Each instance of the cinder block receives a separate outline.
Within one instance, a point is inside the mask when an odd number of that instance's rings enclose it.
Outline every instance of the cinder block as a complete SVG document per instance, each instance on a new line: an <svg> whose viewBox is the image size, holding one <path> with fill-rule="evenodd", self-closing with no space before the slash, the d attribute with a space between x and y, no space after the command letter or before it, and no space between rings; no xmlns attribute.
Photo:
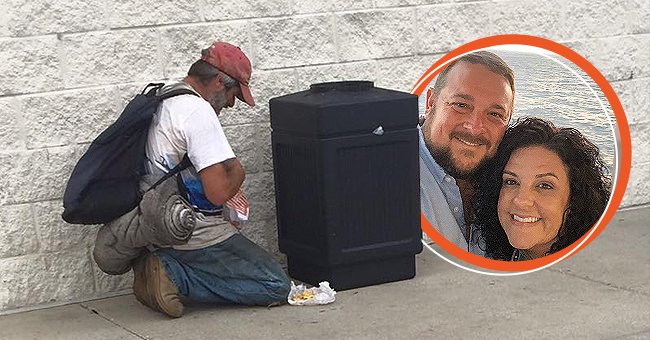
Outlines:
<svg viewBox="0 0 650 340"><path fill-rule="evenodd" d="M34 215L31 205L27 204L22 205L0 206L0 258L4 258L24 255L38 252L39 246L37 234L34 222Z"/></svg>
<svg viewBox="0 0 650 340"><path fill-rule="evenodd" d="M12 36L24 36L97 30L106 28L106 16L104 10L104 2L99 0L71 0L67 1L49 0L9 0L8 6L2 6L9 12L6 12L8 29Z"/></svg>
<svg viewBox="0 0 650 340"><path fill-rule="evenodd" d="M415 31L418 27L416 23L416 10L412 8L336 14L336 38L340 59L344 61L361 60L373 58L382 58L404 56L415 54Z"/></svg>
<svg viewBox="0 0 650 340"><path fill-rule="evenodd" d="M647 6L619 1L568 1L556 0L540 2L522 1L506 1L489 4L490 10L485 16L493 20L495 34L517 33L541 36L558 41L631 34L640 33L647 30L647 9L639 9Z"/></svg>
<svg viewBox="0 0 650 340"><path fill-rule="evenodd" d="M244 125L232 126L224 127L224 131L235 153L246 150L255 150L261 142L261 133L266 133L267 128L263 127L262 124L246 124Z"/></svg>
<svg viewBox="0 0 650 340"><path fill-rule="evenodd" d="M247 22L238 21L225 23L195 25L184 27L178 27L164 28L160 29L161 43L162 48L164 76L169 79L178 79L186 76L191 64L201 58L201 50L208 47L215 41L224 41L240 47L254 64L254 57L252 54L252 50L248 47L249 43L248 37L249 25Z"/></svg>
<svg viewBox="0 0 650 340"><path fill-rule="evenodd" d="M71 225L62 220L61 215L63 211L63 206L60 200L54 201L34 203L34 212L36 228L37 228L41 246L41 252L57 252L69 249L87 248L91 246L95 236L95 232L100 226Z"/></svg>
<svg viewBox="0 0 650 340"><path fill-rule="evenodd" d="M239 161L241 162L245 172L246 176L263 171L262 165L260 162L260 158L258 154L260 152L257 150L246 150L235 153Z"/></svg>
<svg viewBox="0 0 650 340"><path fill-rule="evenodd" d="M630 125L630 132L632 148L632 163L646 163L650 162L650 123L643 123L641 124Z"/></svg>
<svg viewBox="0 0 650 340"><path fill-rule="evenodd" d="M5 37L10 36L9 25L9 14L6 8L8 6L4 5L0 8L0 20L0 37ZM0 294L2 294L1 291Z"/></svg>
<svg viewBox="0 0 650 340"><path fill-rule="evenodd" d="M610 83L617 94L620 101L623 107L629 124L645 123L650 122L650 92L647 90L650 89L650 78L646 77Z"/></svg>
<svg viewBox="0 0 650 340"><path fill-rule="evenodd" d="M289 15L293 12L291 4L292 0L265 1L247 0L231 1L221 0L213 0L208 2L203 11L206 20L211 21L246 18L252 18Z"/></svg>
<svg viewBox="0 0 650 340"><path fill-rule="evenodd" d="M424 75L430 66L438 60L442 55L429 55L425 56L420 56L377 60L377 79L376 86L406 92L410 92L416 84L420 77Z"/></svg>
<svg viewBox="0 0 650 340"><path fill-rule="evenodd" d="M568 34L566 38L609 37L614 36L646 33L650 33L650 21L646 19L650 16L650 7L646 0L626 0L604 1L569 1L555 0L550 2L544 2L545 7L562 8L561 25ZM539 5L540 3L531 2L531 6Z"/></svg>
<svg viewBox="0 0 650 340"><path fill-rule="evenodd" d="M63 51L67 70L65 78L65 82L68 88L126 82L148 81L152 79L159 79L163 77L157 41L157 35L155 29L135 29L131 30L103 32L96 32L66 35L62 37Z"/></svg>
<svg viewBox="0 0 650 340"><path fill-rule="evenodd" d="M416 19L418 29L413 33L417 38L418 43L417 50L419 54L425 54L444 53L461 45L475 39L495 34L498 30L494 23L499 17L495 12L495 6L503 6L499 3L491 2L481 2L468 4L448 4L418 8Z"/></svg>
<svg viewBox="0 0 650 340"><path fill-rule="evenodd" d="M127 27L157 25L198 22L202 20L198 1L186 0L165 1L145 0L118 0L109 2L107 6L110 13L110 23L111 27Z"/></svg>
<svg viewBox="0 0 650 340"><path fill-rule="evenodd" d="M88 143L93 140L118 117L114 87L95 90L84 90L35 96L26 98L22 101L22 111L25 117L27 134L27 148L37 148L51 146L58 146L77 143Z"/></svg>
<svg viewBox="0 0 650 340"><path fill-rule="evenodd" d="M272 69L296 66L329 63L338 61L337 50L333 40L337 30L330 15L319 15L281 19L267 19L255 21L252 26L252 33L255 50L256 60L255 65L260 69Z"/></svg>
<svg viewBox="0 0 650 340"><path fill-rule="evenodd" d="M0 95L6 95L22 93L31 93L61 89L63 85L58 54L58 42L55 36L42 36L33 38L12 39L0 40L0 75Z"/></svg>
<svg viewBox="0 0 650 340"><path fill-rule="evenodd" d="M250 206L250 217L251 221L256 221L276 218L275 217L275 199L273 173L269 172L261 173L247 175L243 188L249 200Z"/></svg>
<svg viewBox="0 0 650 340"><path fill-rule="evenodd" d="M0 125L0 149L5 150L12 150L26 147L25 146L25 141L21 133L22 124L21 123L22 112L20 110L20 104L18 100L12 97L0 98L0 122L3 122Z"/></svg>
<svg viewBox="0 0 650 340"><path fill-rule="evenodd" d="M0 179L0 205L25 203L37 201L60 199L63 195L65 185L76 162L80 156L80 147L65 147L22 152L0 153L0 171L3 175Z"/></svg>
<svg viewBox="0 0 650 340"><path fill-rule="evenodd" d="M371 0L344 1L328 0L318 1L304 0L294 0L293 5L297 14L316 13L321 13L337 11L345 11L367 9L373 8L373 1Z"/></svg>
<svg viewBox="0 0 650 340"><path fill-rule="evenodd" d="M620 206L623 207L646 204L650 203L650 162L636 162L633 156L631 171L630 172L630 178L622 201Z"/></svg>
<svg viewBox="0 0 650 340"><path fill-rule="evenodd" d="M68 301L72 299L81 300L91 298L95 294L94 277L92 271L90 251L86 248L81 248L76 250L72 249L68 251L43 255L48 272L48 276L44 283L47 288L47 295L48 301Z"/></svg>
<svg viewBox="0 0 650 340"><path fill-rule="evenodd" d="M43 258L39 256L30 255L28 256L17 257L6 259L0 259L0 271L4 274L0 278L0 310L8 310L36 304L48 302L49 298L46 293L50 275L49 274Z"/></svg>
<svg viewBox="0 0 650 340"><path fill-rule="evenodd" d="M566 42L566 45L589 60L609 81L625 80L633 78L640 78L650 76L650 54L647 47L650 45L650 34L643 34L645 35L622 36L594 39Z"/></svg>
<svg viewBox="0 0 650 340"><path fill-rule="evenodd" d="M419 16L417 20L419 28L418 37L420 41L419 53L445 52L472 40L490 35L515 33L539 36L558 41L575 40L598 37L608 37L633 34L647 33L650 28L647 18L649 10L647 5L635 1L631 3L582 1L578 2L557 0L539 2L517 1L507 1L454 4L447 4L418 8Z"/></svg>
<svg viewBox="0 0 650 340"><path fill-rule="evenodd" d="M93 295L94 289L88 251L85 249L70 252L44 255L30 255L0 260L0 270L3 274L0 280L0 310L6 310L42 304L89 298Z"/></svg>
<svg viewBox="0 0 650 340"><path fill-rule="evenodd" d="M272 145L271 137L269 131L269 134L262 143L259 148L257 154L258 159L258 163L260 167L258 172L268 172L273 171Z"/></svg>
<svg viewBox="0 0 650 340"><path fill-rule="evenodd" d="M446 2L450 2L450 0L375 0L375 6L380 8L383 7L395 7L408 6L427 5L438 4Z"/></svg>
<svg viewBox="0 0 650 340"><path fill-rule="evenodd" d="M224 127L224 131L236 155L243 165L247 175L264 171L262 163L263 159L263 152L268 149L268 145L270 142L270 129L267 123L258 123L254 124L250 124Z"/></svg>

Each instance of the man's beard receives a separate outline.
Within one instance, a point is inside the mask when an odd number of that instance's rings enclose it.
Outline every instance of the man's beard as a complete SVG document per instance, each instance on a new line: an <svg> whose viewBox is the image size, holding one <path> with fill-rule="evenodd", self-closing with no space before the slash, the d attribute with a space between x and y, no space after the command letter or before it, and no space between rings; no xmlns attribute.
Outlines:
<svg viewBox="0 0 650 340"><path fill-rule="evenodd" d="M433 158L448 174L457 179L470 180L474 180L481 171L488 159L488 157L483 157L475 166L470 169L460 169L453 160L450 146L436 147L432 142L429 135L430 131L430 123L429 125L425 119L422 130L426 147ZM449 138L460 137L463 139L471 142L484 144L489 149L491 144L487 139L480 137L474 137L468 134L460 132L453 132ZM433 119L432 115L429 119Z"/></svg>
<svg viewBox="0 0 650 340"><path fill-rule="evenodd" d="M436 147L427 141L425 141L426 146L432 156L438 165L440 165L448 174L456 179L469 180L475 180L485 164L487 160L485 157L478 162L473 168L466 170L457 167L452 158L451 149L448 147Z"/></svg>
<svg viewBox="0 0 650 340"><path fill-rule="evenodd" d="M221 112L221 111L227 104L227 100L226 96L225 91L221 91L216 93L211 97L207 99L207 100L214 110L217 116L219 116Z"/></svg>

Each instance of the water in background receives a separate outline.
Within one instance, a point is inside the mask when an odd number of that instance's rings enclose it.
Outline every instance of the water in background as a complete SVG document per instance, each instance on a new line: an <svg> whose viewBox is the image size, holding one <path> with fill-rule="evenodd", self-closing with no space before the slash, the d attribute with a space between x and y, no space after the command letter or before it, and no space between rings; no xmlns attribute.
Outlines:
<svg viewBox="0 0 650 340"><path fill-rule="evenodd" d="M615 140L610 123L615 122L612 111L606 99L595 82L578 67L574 64L558 55L548 52L548 55L568 66L582 77L578 77L567 68L556 61L545 56L528 52L497 50L491 50L505 60L513 70L515 74L515 103L512 123L519 117L535 116L552 122L559 127L572 127L577 129L599 148L602 158L609 168L611 174L613 173L615 153ZM420 98L420 114L424 112L424 94ZM429 85L433 86L434 81Z"/></svg>

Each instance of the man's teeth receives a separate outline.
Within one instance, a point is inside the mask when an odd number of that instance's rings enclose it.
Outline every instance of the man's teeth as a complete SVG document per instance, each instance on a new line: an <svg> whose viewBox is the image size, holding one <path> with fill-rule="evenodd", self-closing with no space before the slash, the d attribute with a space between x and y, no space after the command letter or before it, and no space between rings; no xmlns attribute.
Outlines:
<svg viewBox="0 0 650 340"><path fill-rule="evenodd" d="M532 217L526 217L526 218L518 216L519 215L513 215L513 218L515 221L527 223L531 223L536 222L540 220L540 218Z"/></svg>
<svg viewBox="0 0 650 340"><path fill-rule="evenodd" d="M476 143L472 143L463 139L459 138L456 138L460 141L468 145L473 146L478 146L481 144Z"/></svg>

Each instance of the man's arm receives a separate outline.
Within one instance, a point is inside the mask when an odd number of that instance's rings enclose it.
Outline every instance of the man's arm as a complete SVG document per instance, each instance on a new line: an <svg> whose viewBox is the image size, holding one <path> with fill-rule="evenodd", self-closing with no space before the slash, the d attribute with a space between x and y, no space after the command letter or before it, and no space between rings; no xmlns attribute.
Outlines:
<svg viewBox="0 0 650 340"><path fill-rule="evenodd" d="M205 192L206 196L210 202L216 205L223 204L237 193L243 182L245 177L244 169L241 164L235 157L224 161L220 163L214 164L203 169L199 173Z"/></svg>

